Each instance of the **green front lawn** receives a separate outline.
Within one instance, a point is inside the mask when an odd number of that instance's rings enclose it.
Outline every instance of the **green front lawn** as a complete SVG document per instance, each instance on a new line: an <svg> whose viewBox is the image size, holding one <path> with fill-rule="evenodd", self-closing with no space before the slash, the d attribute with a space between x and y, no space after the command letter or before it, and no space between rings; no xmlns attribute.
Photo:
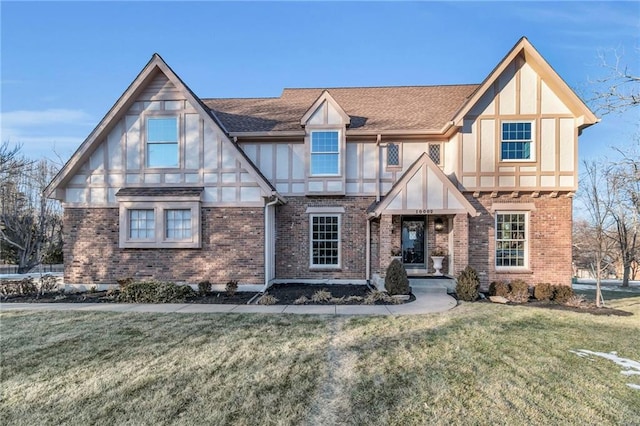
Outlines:
<svg viewBox="0 0 640 426"><path fill-rule="evenodd" d="M2 358L0 416L4 424L300 424L406 425L444 424L640 424L640 391L626 384L640 384L640 376L625 376L614 362L601 358L582 358L569 351L583 349L601 352L617 351L619 357L640 361L640 297L611 301L610 306L635 313L627 317L601 316L520 306L505 306L486 303L464 304L444 314L389 317L328 317L285 315L162 314L51 312L5 312L0 315L0 348Z"/></svg>

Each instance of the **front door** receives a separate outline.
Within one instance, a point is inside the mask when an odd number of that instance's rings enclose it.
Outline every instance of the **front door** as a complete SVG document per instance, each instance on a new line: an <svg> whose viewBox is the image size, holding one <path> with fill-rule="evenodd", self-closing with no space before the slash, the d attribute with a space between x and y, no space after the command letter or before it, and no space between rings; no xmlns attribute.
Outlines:
<svg viewBox="0 0 640 426"><path fill-rule="evenodd" d="M426 269L425 256L425 217L416 217L408 216L402 218L402 254L403 262L406 268Z"/></svg>

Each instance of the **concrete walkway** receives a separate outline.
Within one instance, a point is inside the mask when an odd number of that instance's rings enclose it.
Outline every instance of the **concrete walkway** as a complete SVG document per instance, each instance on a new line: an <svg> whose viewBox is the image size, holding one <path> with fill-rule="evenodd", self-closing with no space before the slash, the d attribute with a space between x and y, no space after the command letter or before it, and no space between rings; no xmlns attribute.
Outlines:
<svg viewBox="0 0 640 426"><path fill-rule="evenodd" d="M411 315L443 312L453 308L457 303L454 298L444 293L437 293L424 289L414 289L415 301L399 305L256 305L206 304L147 304L93 303L0 303L0 311L30 310L37 311L49 310L66 311L142 312L167 313L244 313L297 314L336 315Z"/></svg>

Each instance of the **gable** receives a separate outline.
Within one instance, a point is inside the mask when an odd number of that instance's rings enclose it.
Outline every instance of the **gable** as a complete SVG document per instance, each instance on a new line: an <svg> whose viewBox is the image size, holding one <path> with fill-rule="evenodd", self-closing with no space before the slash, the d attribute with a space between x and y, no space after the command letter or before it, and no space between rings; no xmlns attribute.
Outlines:
<svg viewBox="0 0 640 426"><path fill-rule="evenodd" d="M45 193L49 196L70 203L106 204L115 203L115 194L119 189L127 186L162 185L198 185L205 186L203 201L215 203L263 203L262 197L271 197L276 191L229 137L216 119L162 60L159 56L155 55L152 59L92 133L80 147L50 184ZM177 125L177 137L176 146L177 166L162 167L150 163L147 127L152 119L167 119Z"/></svg>
<svg viewBox="0 0 640 426"><path fill-rule="evenodd" d="M470 116L498 114L502 115L533 114L568 114L573 115L579 128L582 129L598 122L597 118L581 99L573 91L535 49L524 36L487 77L484 81L463 107L457 112L453 120L456 126L462 126L464 119Z"/></svg>
<svg viewBox="0 0 640 426"><path fill-rule="evenodd" d="M316 126L330 125L339 126L348 126L351 120L349 116L328 92L325 90L320 96L303 115L300 121L301 125L305 126L309 125Z"/></svg>
<svg viewBox="0 0 640 426"><path fill-rule="evenodd" d="M429 157L425 152L395 184L379 204L370 209L370 216L378 216L382 214L450 214L467 213L473 216L478 214L473 207L434 162Z"/></svg>

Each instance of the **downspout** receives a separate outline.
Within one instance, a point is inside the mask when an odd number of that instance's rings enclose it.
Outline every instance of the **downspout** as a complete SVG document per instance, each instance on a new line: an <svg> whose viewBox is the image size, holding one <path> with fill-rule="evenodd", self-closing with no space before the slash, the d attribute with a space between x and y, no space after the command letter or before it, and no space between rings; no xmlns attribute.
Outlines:
<svg viewBox="0 0 640 426"><path fill-rule="evenodd" d="M381 139L381 134L377 134L376 145L377 149L376 152L377 154L375 170L377 183L376 181L376 202L377 204L380 200L380 187L381 183L380 170L380 161L381 157L380 153L381 149L380 145Z"/></svg>
<svg viewBox="0 0 640 426"><path fill-rule="evenodd" d="M366 257L365 266L366 270L365 275L366 282L369 283L370 279L370 274L371 252L371 223L370 218L367 217L366 228L366 252L365 259Z"/></svg>
<svg viewBox="0 0 640 426"><path fill-rule="evenodd" d="M265 237L264 260L264 286L260 292L262 293L266 291L269 286L269 278L271 270L271 266L270 259L272 255L271 250L271 239L275 236L270 235L269 208L270 207L278 203L278 199L274 197L274 200L267 203L264 208L264 217Z"/></svg>

